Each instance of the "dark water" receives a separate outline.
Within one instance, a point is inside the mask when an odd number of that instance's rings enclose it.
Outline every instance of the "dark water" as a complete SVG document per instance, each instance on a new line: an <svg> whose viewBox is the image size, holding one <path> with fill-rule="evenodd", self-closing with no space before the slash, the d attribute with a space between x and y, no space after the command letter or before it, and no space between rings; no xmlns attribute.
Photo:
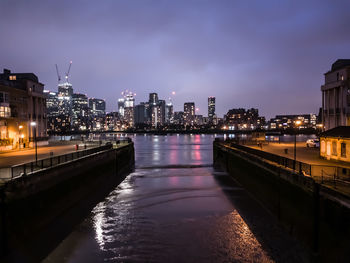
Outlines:
<svg viewBox="0 0 350 263"><path fill-rule="evenodd" d="M276 222L250 195L223 172L214 170L211 166L212 162L212 147L213 135L146 136L139 135L133 137L136 151L136 169L123 182L92 210L90 215L46 258L44 262L303 262L304 258L302 250L278 227Z"/></svg>

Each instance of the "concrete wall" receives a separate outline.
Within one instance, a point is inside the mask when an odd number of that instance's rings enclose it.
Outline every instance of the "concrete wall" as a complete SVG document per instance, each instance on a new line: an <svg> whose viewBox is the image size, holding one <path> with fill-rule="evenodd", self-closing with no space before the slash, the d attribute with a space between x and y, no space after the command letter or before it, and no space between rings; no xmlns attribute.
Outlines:
<svg viewBox="0 0 350 263"><path fill-rule="evenodd" d="M133 142L117 149L110 149L59 165L55 167L37 171L9 182L0 191L1 205L0 225L1 229L1 249L2 253L8 261L31 262L37 262L44 258L78 223L90 213L91 209L119 184L134 167L134 151Z"/></svg>
<svg viewBox="0 0 350 263"><path fill-rule="evenodd" d="M324 262L345 262L349 259L347 250L350 246L350 211L346 197L330 189L316 183L310 178L293 173L290 169L286 169L237 149L231 149L222 145L218 142L214 142L214 165L220 166L227 170L232 177L251 193L270 211L276 216L283 227L292 235L302 242L310 251L310 255L313 255L312 260Z"/></svg>

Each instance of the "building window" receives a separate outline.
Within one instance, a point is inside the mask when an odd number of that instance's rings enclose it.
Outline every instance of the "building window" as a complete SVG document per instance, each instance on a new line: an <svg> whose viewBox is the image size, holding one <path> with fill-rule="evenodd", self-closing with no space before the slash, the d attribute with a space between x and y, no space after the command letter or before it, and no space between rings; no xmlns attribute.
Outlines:
<svg viewBox="0 0 350 263"><path fill-rule="evenodd" d="M321 142L321 152L324 153L326 152L325 142L323 139Z"/></svg>
<svg viewBox="0 0 350 263"><path fill-rule="evenodd" d="M341 143L341 157L346 157L346 143Z"/></svg>
<svg viewBox="0 0 350 263"><path fill-rule="evenodd" d="M337 143L338 142L334 141L332 143L332 155L335 155L336 157L337 153Z"/></svg>
<svg viewBox="0 0 350 263"><path fill-rule="evenodd" d="M16 80L16 76L9 76L9 80Z"/></svg>
<svg viewBox="0 0 350 263"><path fill-rule="evenodd" d="M8 117L6 118L10 117L11 113L10 107L0 106L0 117Z"/></svg>

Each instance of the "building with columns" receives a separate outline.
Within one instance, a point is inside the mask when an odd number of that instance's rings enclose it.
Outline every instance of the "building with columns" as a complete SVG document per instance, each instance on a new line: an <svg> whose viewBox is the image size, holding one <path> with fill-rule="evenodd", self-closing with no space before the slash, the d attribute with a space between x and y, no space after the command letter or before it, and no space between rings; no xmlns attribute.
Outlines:
<svg viewBox="0 0 350 263"><path fill-rule="evenodd" d="M339 126L350 126L350 59L339 59L332 64L331 70L324 74L325 76L325 84L321 86L322 96L322 123L325 131Z"/></svg>
<svg viewBox="0 0 350 263"><path fill-rule="evenodd" d="M40 83L37 76L32 73L13 73L9 70L5 69L0 76L0 145L10 145L13 147L22 147L29 142L33 140L35 131L38 140L45 140L47 136L46 130L47 126L46 111L46 96L43 92L44 85Z"/></svg>

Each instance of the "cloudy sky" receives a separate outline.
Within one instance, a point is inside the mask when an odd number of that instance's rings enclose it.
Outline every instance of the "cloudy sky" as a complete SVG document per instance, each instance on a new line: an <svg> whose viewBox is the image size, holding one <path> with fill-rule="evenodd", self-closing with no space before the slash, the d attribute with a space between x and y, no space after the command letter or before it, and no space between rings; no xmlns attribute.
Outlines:
<svg viewBox="0 0 350 263"><path fill-rule="evenodd" d="M57 91L56 63L59 67L62 76L67 71L69 60L73 61L70 79L75 92L85 93L90 97L106 98L108 112L117 109L116 101L122 91L127 89L137 93L136 102L148 100L148 93L157 92L161 98L167 99L174 90L173 100L176 111L183 110L183 102L194 101L200 110L198 114L207 115L207 96L216 96L218 116L222 116L229 108L257 107L261 114L269 118L277 114L308 113L317 113L321 103L320 85L323 81L323 74L330 69L332 63L339 58L350 58L350 1L295 1L267 0L261 1L207 0L125 0L75 1L27 0L0 0L0 68L8 68L15 72L34 72L49 90Z"/></svg>

